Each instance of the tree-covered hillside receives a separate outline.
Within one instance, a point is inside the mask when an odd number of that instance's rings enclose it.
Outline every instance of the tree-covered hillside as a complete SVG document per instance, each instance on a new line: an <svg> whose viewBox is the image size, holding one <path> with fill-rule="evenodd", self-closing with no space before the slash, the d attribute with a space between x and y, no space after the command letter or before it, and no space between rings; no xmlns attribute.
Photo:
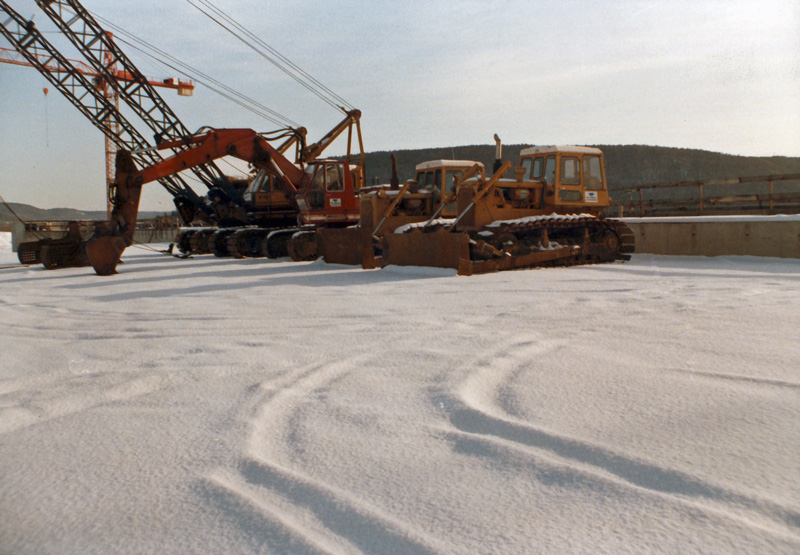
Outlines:
<svg viewBox="0 0 800 555"><path fill-rule="evenodd" d="M611 189L635 184L700 179L711 179L796 173L800 173L800 157L750 157L730 155L700 150L636 145L594 145L602 149L605 155L607 178ZM441 159L462 159L480 161L490 170L493 164L495 150L493 145L473 145L467 146L396 151L400 181L404 181L413 177L415 165L426 160ZM391 175L390 151L368 153L366 157L367 175L369 181L388 182ZM503 160L517 161L520 150L530 145L505 145L503 149Z"/></svg>

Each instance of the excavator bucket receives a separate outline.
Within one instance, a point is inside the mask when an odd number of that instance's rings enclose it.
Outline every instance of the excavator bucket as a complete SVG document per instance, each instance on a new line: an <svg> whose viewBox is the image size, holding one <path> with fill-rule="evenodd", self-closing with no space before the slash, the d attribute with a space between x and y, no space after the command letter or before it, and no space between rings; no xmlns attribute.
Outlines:
<svg viewBox="0 0 800 555"><path fill-rule="evenodd" d="M383 266L391 265L408 266L422 266L459 269L466 264L470 263L469 244L469 236L463 232L450 232L443 230L424 232L415 230L408 233L390 233L383 237Z"/></svg>
<svg viewBox="0 0 800 555"><path fill-rule="evenodd" d="M86 254L90 263L98 275L104 276L116 274L116 267L127 245L124 237L109 235L92 238L86 245Z"/></svg>
<svg viewBox="0 0 800 555"><path fill-rule="evenodd" d="M360 265L365 269L372 269L377 267L371 234L367 229L351 227L349 228L321 228L317 232L320 254L327 263L351 265Z"/></svg>

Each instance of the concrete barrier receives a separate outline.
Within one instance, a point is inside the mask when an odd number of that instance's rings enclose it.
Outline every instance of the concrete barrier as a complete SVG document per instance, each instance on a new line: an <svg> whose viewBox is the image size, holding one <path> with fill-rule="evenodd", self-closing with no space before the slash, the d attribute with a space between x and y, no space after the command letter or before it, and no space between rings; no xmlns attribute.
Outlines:
<svg viewBox="0 0 800 555"><path fill-rule="evenodd" d="M730 255L741 255L788 258L800 258L800 215L778 216L722 216L686 217L621 218L636 235L636 252L653 254L713 256Z"/></svg>
<svg viewBox="0 0 800 555"><path fill-rule="evenodd" d="M174 242L179 231L179 228L153 228L151 229L137 229L134 233L134 243L167 243Z"/></svg>
<svg viewBox="0 0 800 555"><path fill-rule="evenodd" d="M636 253L707 256L740 255L792 258L800 258L800 215L778 215L774 216L721 216L621 218L635 233ZM174 242L179 229L175 227L159 228L138 228L133 239L138 243L161 243ZM22 226L11 230L14 253L19 242L45 236L61 237L66 231L50 232L37 232L33 238Z"/></svg>

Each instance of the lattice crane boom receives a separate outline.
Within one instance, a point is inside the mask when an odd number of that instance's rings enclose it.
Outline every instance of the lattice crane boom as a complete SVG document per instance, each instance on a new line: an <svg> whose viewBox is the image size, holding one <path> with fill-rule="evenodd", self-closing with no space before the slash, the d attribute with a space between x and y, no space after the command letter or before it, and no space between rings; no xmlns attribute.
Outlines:
<svg viewBox="0 0 800 555"><path fill-rule="evenodd" d="M194 83L190 81L172 78L164 79L156 79L148 78L148 82L155 87L174 89L182 96L192 96L194 89ZM15 49L0 47L0 63L4 63L28 67L36 67ZM96 78L95 85L100 89L103 85L100 80L101 74L91 66L79 60L67 59L73 70L85 76ZM39 59L41 65L49 72L63 72L67 69L58 66L53 59L39 52L33 52ZM127 71L116 70L115 79L121 81L132 81L136 78Z"/></svg>
<svg viewBox="0 0 800 555"><path fill-rule="evenodd" d="M192 134L179 119L151 84L94 18L77 0L36 0L37 5L56 25L68 40L83 54L86 59L114 89L117 94L142 120L155 133L156 142L169 141ZM194 173L209 187L225 184L228 180L214 163L208 163L194 169ZM119 69L130 74L134 78L124 81L115 80L114 75Z"/></svg>
<svg viewBox="0 0 800 555"><path fill-rule="evenodd" d="M0 48L0 62L35 68L105 135L106 145L106 179L109 199L112 195L111 188L115 177L114 158L118 147L133 152L137 162L144 166L150 165L163 159L159 153L151 148L152 144L120 113L118 98L115 91L97 70L84 62L66 58L40 33L32 21L26 20L4 1L0 0L0 32L16 49ZM158 181L174 197L175 203L185 220L191 220L195 212L206 209L203 200L179 175L172 175ZM175 79L157 80L148 78L150 86L175 89L182 95L191 95L194 86L192 82ZM129 72L114 70L115 80L130 81L137 78Z"/></svg>

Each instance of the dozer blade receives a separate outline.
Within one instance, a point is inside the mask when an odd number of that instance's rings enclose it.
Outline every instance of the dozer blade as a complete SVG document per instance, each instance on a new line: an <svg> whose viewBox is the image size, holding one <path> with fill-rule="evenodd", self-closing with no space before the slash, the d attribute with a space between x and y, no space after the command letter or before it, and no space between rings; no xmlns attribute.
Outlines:
<svg viewBox="0 0 800 555"><path fill-rule="evenodd" d="M101 236L90 240L86 246L86 253L91 264L97 274L103 276L112 275L116 273L116 267L127 245L124 238L117 236Z"/></svg>
<svg viewBox="0 0 800 555"><path fill-rule="evenodd" d="M442 230L438 230L425 233L419 231L397 234L391 233L384 236L383 265L416 266L422 266L459 269L462 261L469 262L469 238L467 234L462 232L450 232Z"/></svg>
<svg viewBox="0 0 800 555"><path fill-rule="evenodd" d="M372 269L376 267L375 253L373 247L371 233L363 228L321 228L317 232L320 254L328 264L360 265L365 269Z"/></svg>
<svg viewBox="0 0 800 555"><path fill-rule="evenodd" d="M437 230L429 233L415 232L400 234L388 234L384 239L383 266L393 264L403 266L423 266L458 269L458 275L470 275L529 267L574 259L582 252L579 246L569 246L510 256L502 256L485 260L472 260L470 256L470 240L468 234L463 232L452 233L444 230Z"/></svg>

